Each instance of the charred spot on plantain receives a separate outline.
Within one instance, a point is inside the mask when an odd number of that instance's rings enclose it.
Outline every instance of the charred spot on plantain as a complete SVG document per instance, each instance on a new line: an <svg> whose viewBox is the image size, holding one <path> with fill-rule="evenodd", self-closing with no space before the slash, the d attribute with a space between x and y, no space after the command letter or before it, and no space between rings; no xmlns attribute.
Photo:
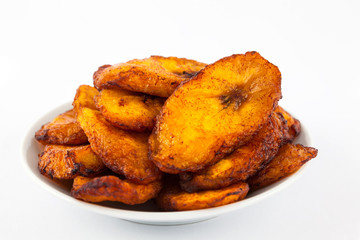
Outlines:
<svg viewBox="0 0 360 240"><path fill-rule="evenodd" d="M41 135L36 135L35 133L35 139L39 141L46 141L50 139L50 136L48 134L49 129L44 129L41 133ZM41 126L43 127L46 125Z"/></svg>
<svg viewBox="0 0 360 240"><path fill-rule="evenodd" d="M125 106L126 102L124 99L120 99L118 103L119 106Z"/></svg>
<svg viewBox="0 0 360 240"><path fill-rule="evenodd" d="M145 94L144 93L142 101L146 106L148 104L148 100L155 100L156 98L156 97L151 95Z"/></svg>
<svg viewBox="0 0 360 240"><path fill-rule="evenodd" d="M239 109L243 101L244 102L247 98L247 97L243 92L242 90L238 88L239 89L235 89L226 94L222 95L220 95L219 100L220 100L222 105L224 105L223 108L223 109L227 109L233 102L234 105L233 110L235 111Z"/></svg>
<svg viewBox="0 0 360 240"><path fill-rule="evenodd" d="M142 103L143 102L144 104L148 104L147 103L149 96L145 94L146 95L143 95Z"/></svg>
<svg viewBox="0 0 360 240"><path fill-rule="evenodd" d="M216 151L218 152L215 152L215 156L216 156L224 153L220 151Z"/></svg>
<svg viewBox="0 0 360 240"><path fill-rule="evenodd" d="M197 74L197 72L191 72L183 71L181 75L184 77L189 78L190 78Z"/></svg>
<svg viewBox="0 0 360 240"><path fill-rule="evenodd" d="M52 169L50 169L48 173L48 175L52 180L54 177L54 173ZM44 168L44 173L46 173L45 169Z"/></svg>
<svg viewBox="0 0 360 240"><path fill-rule="evenodd" d="M71 171L71 175L73 175L77 174L80 170L81 164L79 163L74 163L74 167Z"/></svg>

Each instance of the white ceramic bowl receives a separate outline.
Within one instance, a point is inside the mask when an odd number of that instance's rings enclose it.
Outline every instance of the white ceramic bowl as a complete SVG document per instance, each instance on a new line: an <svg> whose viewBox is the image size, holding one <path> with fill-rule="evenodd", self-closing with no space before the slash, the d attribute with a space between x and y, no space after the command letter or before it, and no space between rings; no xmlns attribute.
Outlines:
<svg viewBox="0 0 360 240"><path fill-rule="evenodd" d="M71 181L67 181L63 182L52 180L40 174L37 165L38 157L41 147L34 139L35 132L44 124L48 122L61 113L72 108L71 103L67 103L56 108L39 119L29 130L23 142L23 165L31 177L39 184L48 191L56 196L84 209L101 214L139 223L159 225L172 225L192 223L210 219L225 213L236 211L269 197L293 183L301 174L304 169L304 165L300 170L288 177L267 187L251 193L244 200L224 206L213 208L200 210L171 212L161 212L152 201L140 205L130 206L119 203L109 203L111 202L97 204L89 203L75 199L70 195ZM311 146L310 140L305 128L302 124L302 131L296 142L307 146Z"/></svg>

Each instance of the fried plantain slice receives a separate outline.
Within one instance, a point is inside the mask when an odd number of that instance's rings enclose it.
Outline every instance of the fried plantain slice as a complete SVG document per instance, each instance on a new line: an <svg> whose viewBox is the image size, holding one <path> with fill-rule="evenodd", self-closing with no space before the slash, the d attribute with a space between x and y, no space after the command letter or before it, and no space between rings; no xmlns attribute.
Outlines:
<svg viewBox="0 0 360 240"><path fill-rule="evenodd" d="M189 79L206 66L206 64L184 58L156 56L152 56L149 58L138 60L139 59L132 60L126 63L122 63L111 66L112 65L106 65L102 66L95 72L93 77L94 81L94 86L99 90L106 88L110 88L119 87L128 90L163 97L169 97L181 82Z"/></svg>
<svg viewBox="0 0 360 240"><path fill-rule="evenodd" d="M267 121L281 96L281 75L277 67L267 61L256 52L249 52L244 54L227 57L207 66L189 81L183 82L167 100L158 116L157 121L149 140L150 146L150 159L163 171L169 173L177 173L187 171L198 171L212 164L234 150L238 146L249 140Z"/></svg>
<svg viewBox="0 0 360 240"><path fill-rule="evenodd" d="M59 115L50 122L42 126L35 134L35 139L44 145L49 144L73 145L77 145L84 144L88 142L88 140L83 130L81 129L80 125L76 122L75 113L73 109L71 109Z"/></svg>
<svg viewBox="0 0 360 240"><path fill-rule="evenodd" d="M318 150L314 148L310 147L305 147L300 144L293 145L289 143L282 146L279 150L276 156L260 171L254 176L248 179L248 181L251 191L253 191L267 186L290 175L298 170L304 164L313 158L316 158Z"/></svg>
<svg viewBox="0 0 360 240"><path fill-rule="evenodd" d="M228 156L214 164L197 173L184 173L180 174L181 178L180 184L183 190L189 192L193 192L201 190L216 189L225 187L240 181L245 181L251 176L255 174L259 169L276 155L284 139L284 137L288 130L285 119L280 115L273 113L270 118L268 123L264 127L260 129L259 133L252 138L247 144L241 146Z"/></svg>
<svg viewBox="0 0 360 240"><path fill-rule="evenodd" d="M80 85L77 90L76 93L75 97L73 101L73 106L76 114L78 112L81 107L86 107L92 109L96 109L96 106L94 101L94 97L99 94L99 93L96 88L92 87L88 85Z"/></svg>
<svg viewBox="0 0 360 240"><path fill-rule="evenodd" d="M300 121L292 116L286 111L281 107L279 105L275 110L275 112L279 113L284 117L287 122L288 128L287 134L285 139L287 142L291 142L300 134L301 130L301 126Z"/></svg>
<svg viewBox="0 0 360 240"><path fill-rule="evenodd" d="M133 183L127 180L123 180L115 176L105 176L93 178L82 177L80 176L74 179L73 187L71 191L71 195L76 198L89 202L116 201L131 205L139 204L144 203L149 200L157 196L162 187L162 181L155 181L146 185L142 185Z"/></svg>
<svg viewBox="0 0 360 240"><path fill-rule="evenodd" d="M148 133L138 133L125 131L115 127L106 121L99 111L82 107L80 110L77 117L78 121L88 137L91 146L93 150L103 161L105 165L115 173L122 174L131 181L140 184L146 184L161 178L161 173L157 167L148 159Z"/></svg>
<svg viewBox="0 0 360 240"><path fill-rule="evenodd" d="M166 211L178 211L193 210L209 208L216 207L236 202L241 200L245 198L249 190L248 183L240 182L224 188L216 190L210 190L197 192L193 193L189 193L182 190L178 184L166 184L166 186L159 194L156 199L157 205L162 209Z"/></svg>
<svg viewBox="0 0 360 240"><path fill-rule="evenodd" d="M127 130L131 130L139 132L150 131L154 128L156 114L158 115L165 99L144 94L132 92L120 89L104 89L95 98L95 102L97 107L101 112L105 119L115 126Z"/></svg>
<svg viewBox="0 0 360 240"><path fill-rule="evenodd" d="M102 172L106 169L102 161L91 149L90 145L80 146L49 145L46 145L43 152L39 156L38 167L41 173L51 178L64 179L72 179L79 175L84 176L94 176Z"/></svg>

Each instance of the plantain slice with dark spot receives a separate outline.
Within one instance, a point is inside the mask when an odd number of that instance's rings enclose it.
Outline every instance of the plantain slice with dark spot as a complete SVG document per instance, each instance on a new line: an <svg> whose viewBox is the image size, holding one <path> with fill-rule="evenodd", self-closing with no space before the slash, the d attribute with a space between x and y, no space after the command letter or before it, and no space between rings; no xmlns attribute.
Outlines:
<svg viewBox="0 0 360 240"><path fill-rule="evenodd" d="M73 109L71 109L59 115L50 122L42 126L35 134L35 139L44 145L49 144L72 145L78 145L88 143L87 137L77 122L75 117L75 113Z"/></svg>
<svg viewBox="0 0 360 240"><path fill-rule="evenodd" d="M103 161L106 166L114 172L123 175L131 181L140 184L147 184L161 178L161 173L157 167L148 159L148 133L138 133L123 130L115 127L105 120L99 111L82 107L79 112L77 118L78 121L88 137L92 149Z"/></svg>
<svg viewBox="0 0 360 240"><path fill-rule="evenodd" d="M314 148L310 147L304 147L303 145L299 144L294 145L294 144L289 143L282 146L279 150L277 154L265 167L254 176L248 179L248 181L251 191L254 191L261 188L265 187L282 179L290 175L300 169L303 164L316 157L318 150Z"/></svg>
<svg viewBox="0 0 360 240"><path fill-rule="evenodd" d="M80 85L77 90L72 104L76 113L78 112L80 108L85 107L92 109L96 109L96 106L94 101L94 97L99 94L99 93L96 88L93 87L88 85Z"/></svg>
<svg viewBox="0 0 360 240"><path fill-rule="evenodd" d="M94 86L99 90L106 88L112 88L117 87L131 91L140 92L151 95L163 97L167 97L171 95L175 89L181 82L189 79L206 66L206 64L184 58L155 56L144 59L135 59L128 62L114 65L106 65L102 66L95 72L93 77L94 81Z"/></svg>
<svg viewBox="0 0 360 240"><path fill-rule="evenodd" d="M80 176L74 179L73 187L71 191L71 195L76 198L85 201L90 202L94 202L113 201L120 202L131 205L140 204L144 203L149 200L157 196L162 187L162 181L155 181L151 183L145 185L137 184L133 183L128 180L124 179L124 180L116 176L105 176L93 178L82 177Z"/></svg>
<svg viewBox="0 0 360 240"><path fill-rule="evenodd" d="M191 193L186 192L182 190L179 185L174 183L166 184L164 188L156 198L157 205L163 210L168 211L181 211L203 209L221 206L239 201L245 198L249 190L248 184L243 182L239 182L228 187L216 190L209 190Z"/></svg>
<svg viewBox="0 0 360 240"><path fill-rule="evenodd" d="M41 173L42 174L52 178L63 179L72 179L78 176L95 176L104 171L106 168L102 161L91 149L90 145L78 146L50 145L46 145L43 151L39 156L38 167Z"/></svg>
<svg viewBox="0 0 360 240"><path fill-rule="evenodd" d="M267 121L281 97L281 75L277 67L272 64L255 52L249 52L245 54L232 55L207 66L189 81L182 83L166 101L160 113L157 117L157 121L149 140L150 146L150 158L162 171L173 174L188 171L195 172L215 163L231 152L237 147L247 142Z"/></svg>
<svg viewBox="0 0 360 240"><path fill-rule="evenodd" d="M100 110L105 119L115 126L125 130L130 130L139 132L150 131L153 129L155 122L155 118L159 113L165 99L149 95L129 91L121 89L104 89L95 98L96 107Z"/></svg>
<svg viewBox="0 0 360 240"><path fill-rule="evenodd" d="M252 138L247 144L241 146L228 156L220 160L216 163L199 172L193 173L180 173L181 179L180 184L183 189L188 192L193 192L208 189L216 189L225 187L240 181L246 181L249 177L253 175L264 165L276 155L281 145L288 130L285 119L280 115L273 113L270 118L268 123L264 127L260 129L259 133Z"/></svg>

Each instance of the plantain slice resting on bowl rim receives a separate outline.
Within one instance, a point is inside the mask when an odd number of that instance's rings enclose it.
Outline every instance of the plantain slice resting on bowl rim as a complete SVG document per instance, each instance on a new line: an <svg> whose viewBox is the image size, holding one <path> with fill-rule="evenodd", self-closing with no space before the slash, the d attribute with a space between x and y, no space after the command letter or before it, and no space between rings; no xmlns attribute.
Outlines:
<svg viewBox="0 0 360 240"><path fill-rule="evenodd" d="M314 148L310 147L306 147L300 144L295 144L287 143L281 147L275 157L260 171L246 181L249 183L250 189L252 191L265 187L278 181L290 175L298 170L307 162L313 158L317 157L318 150Z"/></svg>
<svg viewBox="0 0 360 240"><path fill-rule="evenodd" d="M140 204L144 203L149 200L157 196L162 187L162 181L155 181L145 185L133 183L126 179L121 179L116 176L108 175L110 176L104 176L92 178L83 177L79 176L74 179L73 186L71 191L71 195L76 198L85 201L90 202L94 202L113 201L120 202L131 205Z"/></svg>
<svg viewBox="0 0 360 240"><path fill-rule="evenodd" d="M236 147L247 142L267 121L281 97L281 74L277 67L266 60L257 52L249 52L245 54L233 55L222 59L212 64L208 65L189 81L183 82L167 100L157 118L157 122L149 139L150 147L150 158L162 171L173 174L188 171L195 172L209 166L233 151Z"/></svg>
<svg viewBox="0 0 360 240"><path fill-rule="evenodd" d="M94 86L99 90L107 88L119 88L161 97L167 97L171 95L175 89L181 82L189 79L206 66L206 64L185 58L170 57L152 56L145 59L136 59L123 63L112 65L103 65L95 72L93 77L94 81Z"/></svg>
<svg viewBox="0 0 360 240"><path fill-rule="evenodd" d="M77 176L87 176L89 177L98 175L100 173L104 172L106 168L101 159L94 153L89 144L88 145L78 146L52 145L46 145L42 153L39 154L38 168L42 174L51 178L64 179L73 179Z"/></svg>
<svg viewBox="0 0 360 240"><path fill-rule="evenodd" d="M72 145L79 145L88 143L87 137L76 120L76 113L74 109L70 109L54 118L51 122L43 125L35 134L35 139L44 145L49 144Z"/></svg>

